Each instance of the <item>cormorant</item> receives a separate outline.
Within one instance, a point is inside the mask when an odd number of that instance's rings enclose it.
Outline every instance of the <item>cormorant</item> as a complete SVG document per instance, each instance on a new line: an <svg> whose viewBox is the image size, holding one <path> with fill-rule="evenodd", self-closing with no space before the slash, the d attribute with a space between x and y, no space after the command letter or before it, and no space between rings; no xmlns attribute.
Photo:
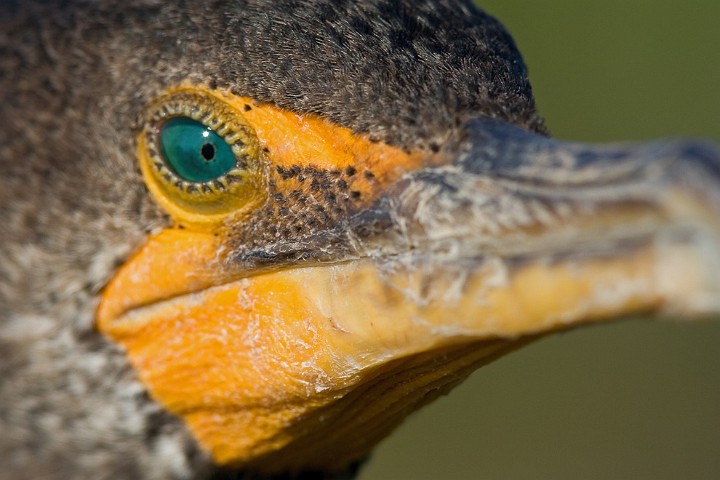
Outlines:
<svg viewBox="0 0 720 480"><path fill-rule="evenodd" d="M511 39L498 22L466 2L406 2L254 1L171 4L141 0L126 2L9 2L2 4L0 48L2 105L0 202L2 206L0 375L2 477L194 478L224 475L350 472L375 444L413 410L444 393L480 365L549 332L635 313L699 315L717 312L718 148L701 142L665 142L633 147L589 147L550 140L534 105L526 69Z"/></svg>

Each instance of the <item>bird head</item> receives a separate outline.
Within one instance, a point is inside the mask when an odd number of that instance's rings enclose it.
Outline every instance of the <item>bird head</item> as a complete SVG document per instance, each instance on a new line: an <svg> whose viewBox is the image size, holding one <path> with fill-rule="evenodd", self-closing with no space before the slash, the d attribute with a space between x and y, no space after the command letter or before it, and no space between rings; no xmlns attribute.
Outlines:
<svg viewBox="0 0 720 480"><path fill-rule="evenodd" d="M138 423L68 435L72 447L106 445L92 435L110 438L116 451L132 452L154 426L153 450L167 452L157 471L188 472L202 464L269 474L310 471L341 472L360 460L410 413L453 388L476 368L543 335L581 325L639 314L695 317L717 313L720 152L708 143L671 141L640 145L591 146L551 140L535 108L525 66L512 40L498 22L470 4L449 2L268 2L256 0L179 6L144 2L91 4L50 13L42 3L14 7L22 37L10 44L20 65L7 75L4 159L26 154L28 163L7 166L8 258L2 277L10 335L18 364L29 373L6 383L27 397L33 377L70 391L35 391L41 405L67 406L83 428L99 405L115 425L119 410ZM86 406L68 404L88 396Z"/></svg>

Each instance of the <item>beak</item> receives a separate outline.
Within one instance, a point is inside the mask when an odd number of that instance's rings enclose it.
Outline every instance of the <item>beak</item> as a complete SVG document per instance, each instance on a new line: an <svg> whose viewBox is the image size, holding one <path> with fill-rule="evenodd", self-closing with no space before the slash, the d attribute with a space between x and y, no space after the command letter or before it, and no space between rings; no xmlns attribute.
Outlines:
<svg viewBox="0 0 720 480"><path fill-rule="evenodd" d="M720 150L704 142L670 141L633 145L593 146L559 142L486 117L468 121L459 139L447 145L423 167L405 172L382 189L370 205L350 213L333 227L293 241L264 246L261 253L218 246L218 237L202 237L211 260L199 262L196 247L173 248L175 257L156 255L169 237L158 237L130 263L143 267L125 267L107 289L99 314L100 328L123 346L154 398L183 419L217 463L271 472L314 469L338 470L359 459L413 411L454 387L477 367L550 332L642 313L689 320L720 313ZM133 288L147 292L147 277L163 269L175 272L171 277L193 285L188 294L131 308L114 300ZM185 235L177 245L189 245L186 232L174 230L172 239Z"/></svg>
<svg viewBox="0 0 720 480"><path fill-rule="evenodd" d="M717 315L720 308L720 151L713 144L697 141L661 141L649 144L592 146L556 141L489 118L470 122L451 162L405 175L376 206L355 219L360 228L357 237L368 231L368 216L386 233L370 235L362 256L373 260L377 269L386 272L386 287L402 293L406 302L423 307L425 314L437 306L437 326L462 335L511 338L639 313L664 315L680 319ZM452 304L457 308L456 315L448 315Z"/></svg>

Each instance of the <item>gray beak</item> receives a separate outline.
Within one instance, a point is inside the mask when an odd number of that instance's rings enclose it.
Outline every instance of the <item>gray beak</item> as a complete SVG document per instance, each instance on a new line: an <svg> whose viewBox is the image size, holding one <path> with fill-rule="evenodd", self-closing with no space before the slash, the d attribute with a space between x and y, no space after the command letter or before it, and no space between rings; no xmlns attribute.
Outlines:
<svg viewBox="0 0 720 480"><path fill-rule="evenodd" d="M438 315L456 299L468 321L451 320L453 326L481 327L483 334L502 337L535 334L592 321L606 320L631 314L667 314L679 319L720 314L720 149L708 142L672 140L641 144L585 145L553 140L492 119L480 118L467 123L463 138L447 151L453 160L439 166L413 172L388 191L375 208L356 219L357 225L367 230L368 219L381 226L363 244L364 256L374 257L382 270L423 272L416 280L417 289L407 295L423 305L438 304Z"/></svg>

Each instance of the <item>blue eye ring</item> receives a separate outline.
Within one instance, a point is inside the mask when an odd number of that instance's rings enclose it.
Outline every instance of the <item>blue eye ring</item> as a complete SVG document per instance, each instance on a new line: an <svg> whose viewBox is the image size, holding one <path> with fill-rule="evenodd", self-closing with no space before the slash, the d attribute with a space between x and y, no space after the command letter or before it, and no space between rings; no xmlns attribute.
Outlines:
<svg viewBox="0 0 720 480"><path fill-rule="evenodd" d="M185 87L174 91L157 99L148 105L138 141L138 153L142 172L146 182L156 200L175 217L185 219L192 218L192 222L211 222L260 198L265 180L266 158L253 129L240 111L223 101L221 97L209 93L201 88Z"/></svg>

